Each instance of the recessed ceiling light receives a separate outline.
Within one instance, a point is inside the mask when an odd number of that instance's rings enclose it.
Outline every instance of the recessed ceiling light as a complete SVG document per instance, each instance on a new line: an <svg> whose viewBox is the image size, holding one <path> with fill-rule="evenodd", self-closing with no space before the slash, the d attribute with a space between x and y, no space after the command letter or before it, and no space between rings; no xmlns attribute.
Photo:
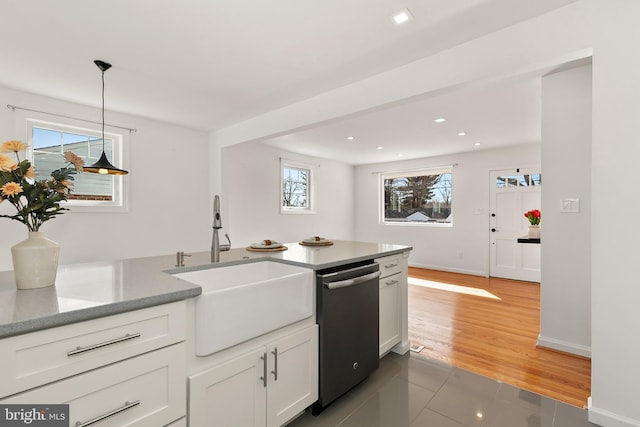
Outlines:
<svg viewBox="0 0 640 427"><path fill-rule="evenodd" d="M403 157L403 154L402 153L398 153L398 157Z"/></svg>
<svg viewBox="0 0 640 427"><path fill-rule="evenodd" d="M349 140L353 140L356 138L352 136L347 136L346 139Z"/></svg>
<svg viewBox="0 0 640 427"><path fill-rule="evenodd" d="M460 132L456 135L461 136L465 136L466 134L466 132Z"/></svg>
<svg viewBox="0 0 640 427"><path fill-rule="evenodd" d="M444 118L438 118L433 121L437 123L442 123L446 121L446 119Z"/></svg>
<svg viewBox="0 0 640 427"><path fill-rule="evenodd" d="M414 17L408 9L405 9L393 16L393 19L396 24L400 24L405 23L409 21Z"/></svg>
<svg viewBox="0 0 640 427"><path fill-rule="evenodd" d="M480 142L476 142L475 144L474 142L474 146L478 147L479 146L482 144Z"/></svg>
<svg viewBox="0 0 640 427"><path fill-rule="evenodd" d="M378 146L377 148L378 150L382 150L384 148L382 146Z"/></svg>

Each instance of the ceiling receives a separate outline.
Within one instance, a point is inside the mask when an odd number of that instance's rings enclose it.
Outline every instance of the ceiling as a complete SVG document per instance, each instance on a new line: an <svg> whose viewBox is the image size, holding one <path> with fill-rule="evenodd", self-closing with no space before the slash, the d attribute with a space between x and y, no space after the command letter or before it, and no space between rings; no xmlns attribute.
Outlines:
<svg viewBox="0 0 640 427"><path fill-rule="evenodd" d="M100 72L92 61L99 58L114 65L106 74L106 110L146 117L206 131L214 131L402 65L576 1L572 0L275 0L112 0L99 2L91 0L0 0L0 14L5 18L0 29L1 46L0 85L91 106L100 106ZM520 81L510 81L422 99L267 141L287 149L326 158L337 158L354 164L414 158L539 140L539 78L531 76ZM415 18L401 27L392 22L392 15L406 7ZM436 125L433 118L446 117L447 122ZM468 132L464 138L456 135L461 131Z"/></svg>
<svg viewBox="0 0 640 427"><path fill-rule="evenodd" d="M479 87L473 87L409 102L307 130L262 141L264 143L302 154L339 160L356 165L420 158L527 143L539 142L541 137L541 117L540 77L528 76L514 81L505 81ZM447 120L440 123L434 121L441 118Z"/></svg>

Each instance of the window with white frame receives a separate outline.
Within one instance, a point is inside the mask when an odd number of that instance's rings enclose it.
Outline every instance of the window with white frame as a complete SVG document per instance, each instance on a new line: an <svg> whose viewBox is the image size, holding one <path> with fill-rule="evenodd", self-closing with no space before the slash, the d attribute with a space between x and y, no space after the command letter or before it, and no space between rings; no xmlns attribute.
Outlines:
<svg viewBox="0 0 640 427"><path fill-rule="evenodd" d="M312 165L296 162L292 162L281 158L281 213L313 213L313 186L314 182Z"/></svg>
<svg viewBox="0 0 640 427"><path fill-rule="evenodd" d="M426 169L406 172L381 173L381 191L382 195L381 212L382 223L387 224L452 226L452 183L453 167L448 167Z"/></svg>
<svg viewBox="0 0 640 427"><path fill-rule="evenodd" d="M39 177L48 177L52 171L65 166L64 152L70 151L82 158L85 165L90 165L96 162L102 153L103 147L101 130L81 128L58 123L54 123L31 119L27 119L27 133L29 141L29 156ZM123 180L121 176L84 173L77 173L75 177L72 192L68 195L66 203L71 207L85 207L114 209L118 210L124 208L124 199ZM122 164L122 154L123 134L105 133L104 150L108 158L115 164Z"/></svg>

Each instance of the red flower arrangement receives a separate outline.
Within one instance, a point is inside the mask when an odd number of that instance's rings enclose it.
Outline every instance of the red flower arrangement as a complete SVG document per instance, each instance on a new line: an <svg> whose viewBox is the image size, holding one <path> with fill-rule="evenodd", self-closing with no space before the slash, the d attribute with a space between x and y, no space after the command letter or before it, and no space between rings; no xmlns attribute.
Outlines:
<svg viewBox="0 0 640 427"><path fill-rule="evenodd" d="M531 225L539 225L540 223L541 218L541 214L540 210L536 209L528 211L524 213L524 215L529 221Z"/></svg>

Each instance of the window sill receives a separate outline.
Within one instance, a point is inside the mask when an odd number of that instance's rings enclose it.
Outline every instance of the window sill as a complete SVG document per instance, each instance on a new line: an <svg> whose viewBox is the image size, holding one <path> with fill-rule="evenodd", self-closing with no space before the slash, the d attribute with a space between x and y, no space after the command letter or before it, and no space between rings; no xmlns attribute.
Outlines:
<svg viewBox="0 0 640 427"><path fill-rule="evenodd" d="M384 221L379 224L386 226L411 227L422 227L445 228L452 228L454 223L448 223L426 222L390 222Z"/></svg>
<svg viewBox="0 0 640 427"><path fill-rule="evenodd" d="M282 209L281 208L280 213L284 215L303 215L316 214L316 212L312 210L296 210Z"/></svg>

